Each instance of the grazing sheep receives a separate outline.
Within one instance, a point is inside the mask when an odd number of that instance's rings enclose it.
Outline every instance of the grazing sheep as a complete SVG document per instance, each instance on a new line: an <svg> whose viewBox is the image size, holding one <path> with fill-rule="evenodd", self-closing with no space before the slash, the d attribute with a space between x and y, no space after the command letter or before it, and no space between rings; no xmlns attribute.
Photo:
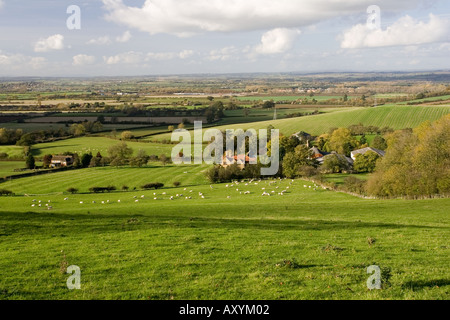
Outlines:
<svg viewBox="0 0 450 320"><path fill-rule="evenodd" d="M138 203L139 201L140 200L135 200L135 203Z"/></svg>
<svg viewBox="0 0 450 320"><path fill-rule="evenodd" d="M80 204L83 204L83 201L80 201Z"/></svg>

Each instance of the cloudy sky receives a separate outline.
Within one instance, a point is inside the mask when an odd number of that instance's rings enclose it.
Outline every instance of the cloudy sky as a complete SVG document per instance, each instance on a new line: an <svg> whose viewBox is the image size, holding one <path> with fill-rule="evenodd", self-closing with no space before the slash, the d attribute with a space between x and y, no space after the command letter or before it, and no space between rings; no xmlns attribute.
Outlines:
<svg viewBox="0 0 450 320"><path fill-rule="evenodd" d="M0 76L100 76L219 73L274 72L374 71L401 71L450 69L450 1L446 0L215 0L40 0L0 0ZM78 19L76 7L80 9L80 19Z"/></svg>

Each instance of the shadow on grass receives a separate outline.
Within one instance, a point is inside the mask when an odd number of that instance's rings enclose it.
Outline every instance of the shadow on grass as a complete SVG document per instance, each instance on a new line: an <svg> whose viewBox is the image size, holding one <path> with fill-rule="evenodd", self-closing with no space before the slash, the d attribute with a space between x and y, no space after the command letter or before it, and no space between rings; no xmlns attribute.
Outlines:
<svg viewBox="0 0 450 320"><path fill-rule="evenodd" d="M402 287L404 289L409 289L415 291L422 290L425 288L442 287L450 285L450 279L436 279L432 280L425 280L413 281L409 281L403 284Z"/></svg>
<svg viewBox="0 0 450 320"><path fill-rule="evenodd" d="M285 219L281 220L254 218L247 219L239 218L193 217L188 214L182 215L177 214L155 215L143 213L127 214L105 214L101 213L81 214L64 214L55 212L49 213L33 212L19 213L1 212L0 217L2 226L1 235L6 237L18 232L22 234L43 232L50 233L59 232L67 234L75 234L98 233L116 231L150 230L163 228L178 229L222 229L237 230L249 232L253 230L272 231L298 231L355 230L363 228L398 229L406 228L425 229L438 229L443 227L374 222L350 221L306 220ZM137 218L139 223L129 225L125 223L131 218Z"/></svg>

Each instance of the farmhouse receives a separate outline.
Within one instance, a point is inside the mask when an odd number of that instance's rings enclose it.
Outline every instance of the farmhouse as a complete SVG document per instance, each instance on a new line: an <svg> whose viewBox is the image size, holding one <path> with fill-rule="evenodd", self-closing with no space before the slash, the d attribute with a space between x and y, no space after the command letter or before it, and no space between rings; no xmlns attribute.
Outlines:
<svg viewBox="0 0 450 320"><path fill-rule="evenodd" d="M69 156L53 155L52 158L50 166L54 168L62 167L66 167L74 164L74 160L73 156Z"/></svg>
<svg viewBox="0 0 450 320"><path fill-rule="evenodd" d="M366 147L366 148L356 150L351 152L351 158L354 160L356 160L356 156L359 154L365 154L370 151L373 152L374 152L380 156L381 157L383 157L385 155L385 151L380 150L375 148L370 147Z"/></svg>
<svg viewBox="0 0 450 320"><path fill-rule="evenodd" d="M315 146L310 149L310 150L312 154L312 159L314 159L320 163L318 164L323 164L324 158L326 155L330 154L330 153L322 151L318 148Z"/></svg>
<svg viewBox="0 0 450 320"><path fill-rule="evenodd" d="M237 163L240 169L244 169L245 165L257 160L254 158L250 158L247 152L246 156L242 155L233 155L231 151L227 151L223 157L222 163L222 167L226 168L227 167L235 163Z"/></svg>

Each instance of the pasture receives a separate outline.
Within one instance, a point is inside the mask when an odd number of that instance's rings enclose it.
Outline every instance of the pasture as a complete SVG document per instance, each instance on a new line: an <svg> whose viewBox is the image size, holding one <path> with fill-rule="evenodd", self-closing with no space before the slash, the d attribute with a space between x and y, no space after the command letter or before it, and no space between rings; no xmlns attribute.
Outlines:
<svg viewBox="0 0 450 320"><path fill-rule="evenodd" d="M264 129L271 125L278 129L285 135L289 135L300 131L304 131L316 135L328 132L330 128L347 127L353 124L361 123L366 126L371 125L380 127L380 128L388 126L394 129L413 128L427 120L434 121L449 113L450 113L450 107L442 106L430 106L426 107L416 106L390 106L382 106L374 108L356 108L348 109L317 115L297 118L276 120L234 125L222 126L216 128L221 130L232 129ZM170 139L170 134L163 134L150 137L155 141L163 139Z"/></svg>
<svg viewBox="0 0 450 320"><path fill-rule="evenodd" d="M43 143L35 145L32 150L33 155L40 157L44 156L46 154L61 154L65 152L72 152L80 154L91 152L94 156L99 152L104 155L107 155L108 148L121 142L120 140L111 139L106 137L79 137L81 138L76 138L46 143ZM126 141L128 146L134 149L135 153L141 149L145 151L150 155L159 155L163 154L170 155L173 146L165 144L153 143L134 142ZM1 146L0 150L2 150Z"/></svg>
<svg viewBox="0 0 450 320"><path fill-rule="evenodd" d="M398 200L365 200L315 187L311 182L284 180L233 184L206 185L124 193L61 195L26 197L0 197L0 299L141 299L146 300L197 299L449 299L449 251L448 199L414 201ZM374 264L382 268L385 282L382 290L368 290L366 268ZM69 264L81 267L81 290L68 290L66 286L67 275L64 271ZM43 204L51 204L52 210ZM262 196L263 191L271 196Z"/></svg>
<svg viewBox="0 0 450 320"><path fill-rule="evenodd" d="M10 190L17 194L40 194L61 193L65 192L69 188L76 188L81 193L89 192L89 188L94 187L105 187L113 185L119 190L125 185L131 189L135 188L139 190L142 186L148 183L159 182L164 183L167 187L171 187L174 182L179 182L184 186L198 185L207 183L205 172L209 166L203 165L193 165L177 166L171 165L163 166L157 163L148 167L136 168L122 167L118 168L110 167L99 167L59 172L43 175L35 176L8 181L0 184L0 189L5 189Z"/></svg>

